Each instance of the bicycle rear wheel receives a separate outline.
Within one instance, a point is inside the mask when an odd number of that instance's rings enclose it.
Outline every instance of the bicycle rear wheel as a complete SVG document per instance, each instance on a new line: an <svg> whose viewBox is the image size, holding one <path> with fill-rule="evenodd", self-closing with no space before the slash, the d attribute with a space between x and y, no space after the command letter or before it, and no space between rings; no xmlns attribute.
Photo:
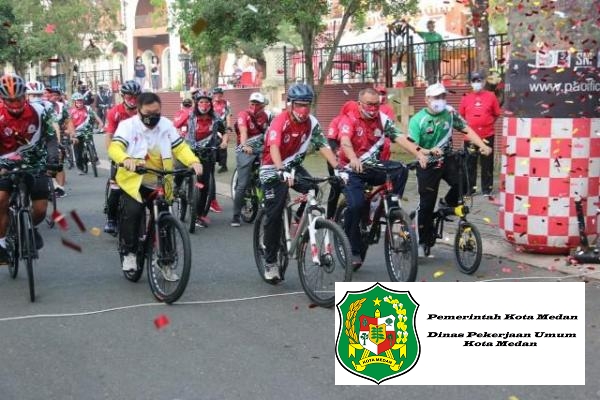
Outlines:
<svg viewBox="0 0 600 400"><path fill-rule="evenodd" d="M412 222L407 213L400 209L392 210L392 214L389 219L385 235L384 250L387 270L391 280L395 282L411 282L416 280L418 265L417 266L418 250L417 237Z"/></svg>
<svg viewBox="0 0 600 400"><path fill-rule="evenodd" d="M335 299L335 282L346 282L351 281L352 276L350 244L342 228L333 222L320 217L315 223L315 243L311 245L308 229L304 234L298 249L298 270L301 283L307 295L313 302L322 307L332 307ZM318 256L318 264L314 262L313 255Z"/></svg>
<svg viewBox="0 0 600 400"><path fill-rule="evenodd" d="M368 239L368 229L365 225L363 221L361 221L359 227L360 225L361 239L361 246L359 254L364 263L369 246ZM342 198L338 204L334 218L336 223L344 229L345 216L347 205L345 198ZM357 271L360 267L356 268Z"/></svg>
<svg viewBox="0 0 600 400"><path fill-rule="evenodd" d="M189 209L189 213L190 219L188 227L189 227L189 233L194 233L196 228L196 221L198 217L198 204L200 200L200 189L196 186L197 181L197 177L192 176L188 178L187 203Z"/></svg>
<svg viewBox="0 0 600 400"><path fill-rule="evenodd" d="M87 174L89 169L88 163L90 158L89 157L88 146L84 144L81 155L81 159L82 171Z"/></svg>
<svg viewBox="0 0 600 400"><path fill-rule="evenodd" d="M245 192L242 206L241 211L241 217L244 222L248 223L252 223L256 217L258 212L259 204L258 199L256 195L256 188L254 184L255 183L251 183Z"/></svg>
<svg viewBox="0 0 600 400"><path fill-rule="evenodd" d="M98 177L98 172L97 165L98 159L94 145L92 143L88 143L87 146L88 147L89 161L91 164L92 169L94 176L94 177Z"/></svg>
<svg viewBox="0 0 600 400"><path fill-rule="evenodd" d="M232 175L230 186L230 192L232 200L235 200L235 195L237 186L238 176L238 171L236 167Z"/></svg>
<svg viewBox="0 0 600 400"><path fill-rule="evenodd" d="M10 277L14 279L18 276L19 258L19 252L17 219L16 215L12 209L9 212L9 223L6 236L6 249L9 255L8 269Z"/></svg>
<svg viewBox="0 0 600 400"><path fill-rule="evenodd" d="M21 236L20 240L22 255L22 257L25 261L28 278L29 293L31 302L35 302L35 286L33 269L33 265L35 246L33 235L33 227L31 217L28 213L23 213L21 220L22 225L21 228Z"/></svg>
<svg viewBox="0 0 600 400"><path fill-rule="evenodd" d="M481 235L477 227L473 224L467 221L460 221L455 237L454 246L454 250L458 267L460 271L466 274L472 274L476 272L480 265L482 257L482 244Z"/></svg>
<svg viewBox="0 0 600 400"><path fill-rule="evenodd" d="M158 230L155 234L156 240L152 240L153 244L148 253L147 263L149 284L152 292L157 300L169 304L178 300L184 292L189 280L191 265L191 247L189 235L184 228L173 215L167 214L161 216L158 222Z"/></svg>
<svg viewBox="0 0 600 400"><path fill-rule="evenodd" d="M264 225L266 218L266 214L264 209L260 209L254 222L253 237L253 249L255 261L259 274L264 281L271 284L275 284L279 282L265 279L265 254L264 233ZM280 244L277 259L281 271L285 272L289 262L289 257L286 249L285 236L284 232L282 232Z"/></svg>

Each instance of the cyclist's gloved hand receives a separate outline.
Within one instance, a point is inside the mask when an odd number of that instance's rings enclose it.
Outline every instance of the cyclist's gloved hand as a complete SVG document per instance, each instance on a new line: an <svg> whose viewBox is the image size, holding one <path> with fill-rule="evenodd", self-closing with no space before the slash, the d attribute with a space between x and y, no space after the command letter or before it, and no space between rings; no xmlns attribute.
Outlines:
<svg viewBox="0 0 600 400"><path fill-rule="evenodd" d="M287 182L290 187L293 186L294 182L294 170L280 169L279 171L278 169L278 174L280 177L281 181L287 181Z"/></svg>
<svg viewBox="0 0 600 400"><path fill-rule="evenodd" d="M348 172L344 170L343 170L338 167L339 168L334 169L334 176L340 179L345 184L348 182L349 176Z"/></svg>

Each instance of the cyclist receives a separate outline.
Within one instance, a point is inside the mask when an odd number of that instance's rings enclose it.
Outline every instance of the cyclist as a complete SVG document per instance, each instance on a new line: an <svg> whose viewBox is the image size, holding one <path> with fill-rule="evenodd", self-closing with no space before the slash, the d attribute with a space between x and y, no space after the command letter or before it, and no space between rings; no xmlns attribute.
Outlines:
<svg viewBox="0 0 600 400"><path fill-rule="evenodd" d="M137 116L128 119L120 123L113 136L108 152L110 159L119 165L124 165L117 169L116 182L123 191L121 198L121 223L119 227L121 238L120 248L123 253L122 271L132 271L136 269L136 253L138 241L139 226L144 210L144 203L151 194L156 183L156 177L151 174L140 175L135 172L137 165L145 165L151 168L173 170L173 158L177 159L185 165L193 168L197 175L202 174L202 167L198 159L178 133L171 121L161 115L161 103L160 98L157 94L150 92L140 94L137 98ZM171 193L167 193L167 197L171 197Z"/></svg>
<svg viewBox="0 0 600 400"><path fill-rule="evenodd" d="M426 89L426 102L427 106L410 118L409 125L409 137L419 148L428 150L431 158L420 163L420 167L416 169L419 194L419 201L417 221L419 241L419 252L422 257L424 253L423 246L431 247L435 241L433 229L433 215L438 193L440 181L444 179L451 188L443 199L448 206L456 206L458 201L458 178L456 161L450 158L445 160L444 155L452 149L452 133L454 128L464 134L464 138L478 147L481 154L489 155L492 151L482 140L467 124L457 111L446 103L446 89L441 83L435 83ZM410 152L416 155L417 153L413 147ZM422 150L417 154L423 154Z"/></svg>
<svg viewBox="0 0 600 400"><path fill-rule="evenodd" d="M375 86L375 90L379 93L380 106L379 111L384 114L390 119L394 125L396 121L396 117L393 109L387 101L387 89L384 85ZM384 142L384 146L381 152L380 159L383 160L389 160L391 156L391 140L387 137Z"/></svg>
<svg viewBox="0 0 600 400"><path fill-rule="evenodd" d="M265 259L265 280L276 281L280 279L277 255L282 229L281 225L283 210L286 204L289 187L293 185L294 190L305 193L311 188L306 185L295 183L289 174L292 168L299 175L310 175L301 165L308 150L309 145L313 144L335 169L338 163L327 143L317 119L310 113L310 109L314 95L312 88L305 84L294 84L287 91L287 102L291 104L288 109L277 116L269 126L265 139L265 147L262 158L259 176L265 195L265 209L266 217L264 229Z"/></svg>
<svg viewBox="0 0 600 400"><path fill-rule="evenodd" d="M95 100L97 112L99 118L103 121L103 125L106 120L106 115L108 110L112 107L113 103L113 95L106 82L100 82L98 85L99 89Z"/></svg>
<svg viewBox="0 0 600 400"><path fill-rule="evenodd" d="M174 125L182 127L179 130L181 136L186 138L187 132L187 121L191 112L193 112L193 100L190 98L185 98L181 104L181 109L176 112L173 118Z"/></svg>
<svg viewBox="0 0 600 400"><path fill-rule="evenodd" d="M384 172L368 170L363 171L363 165L376 164L383 164L387 166L401 166L401 163L387 160L381 160L381 153L386 136L407 150L416 148L415 144L411 142L397 130L388 116L379 111L380 101L378 92L372 88L366 88L359 92L358 108L346 114L339 123L341 148L340 157L340 165L350 170L348 181L344 189L344 193L347 201L344 229L350 241L352 252L352 264L355 269L360 267L363 261L360 255L361 241L359 224L365 203L365 184L377 185L384 184L386 177ZM406 167L392 172L393 190L401 197L403 193L408 173Z"/></svg>
<svg viewBox="0 0 600 400"><path fill-rule="evenodd" d="M89 105L85 105L84 97L80 93L76 93L71 96L72 106L69 111L70 117L75 128L75 133L76 137L73 140L75 161L80 175L86 174L83 169L84 167L82 157L84 142L84 135L93 135L94 123L95 122L100 126L102 126L102 122ZM91 162L97 162L97 160L88 160Z"/></svg>
<svg viewBox="0 0 600 400"><path fill-rule="evenodd" d="M45 85L38 81L32 81L27 83L27 89L26 91L29 103L41 103L46 110L52 110L52 104L44 98L44 94L46 90Z"/></svg>
<svg viewBox="0 0 600 400"><path fill-rule="evenodd" d="M112 141L112 137L119 126L120 122L137 115L137 98L142 92L141 87L135 80L128 80L121 85L120 92L123 98L123 102L115 106L108 111L104 128L106 148L108 148ZM116 234L119 199L121 191L114 181L116 170L115 165L111 165L111 176L110 191L107 201L107 220L103 231L110 234Z"/></svg>
<svg viewBox="0 0 600 400"><path fill-rule="evenodd" d="M228 172L227 163L227 136L234 132L234 124L232 110L230 102L224 99L224 90L220 87L216 87L212 89L213 99L212 101L214 113L222 120L225 125L227 135L225 134L226 139L221 143L221 147L218 153L218 162L220 167L217 173Z"/></svg>
<svg viewBox="0 0 600 400"><path fill-rule="evenodd" d="M194 93L194 102L195 106L187 121L183 121L176 125L175 128L180 128L187 123L187 134L186 141L190 144L192 148L201 140L212 137L208 144L210 146L218 146L222 136L225 132L225 127L221 119L215 115L212 104L212 95L211 91L199 90ZM214 199L209 191L210 190L209 179L211 180L214 188L214 175L215 161L211 156L202 160L203 169L202 180L204 186L201 190L199 202L197 206L198 218L196 222L196 226L205 228L210 224L210 220L207 215L208 211L207 205ZM179 187L181 183L181 177L177 177L175 186Z"/></svg>
<svg viewBox="0 0 600 400"><path fill-rule="evenodd" d="M253 92L250 96L248 109L240 112L235 125L235 129L237 137L236 157L237 169L237 183L235 197L233 203L233 218L230 225L238 228L241 224L241 211L244 194L251 178L253 164L262 151L264 140L264 135L271 121L271 117L265 110L265 106L266 100L263 94L259 92ZM247 141L252 138L253 140Z"/></svg>
<svg viewBox="0 0 600 400"><path fill-rule="evenodd" d="M60 130L59 135L59 143L66 142L67 137L74 138L74 128L65 103L63 100L63 93L59 86L53 86L48 89L49 95L49 100L52 104L54 120L58 125ZM56 197L64 197L66 194L64 187L66 183L66 174L64 170L57 173L54 184Z"/></svg>
<svg viewBox="0 0 600 400"><path fill-rule="evenodd" d="M26 99L26 82L18 75L7 74L0 78L0 97L4 104L0 109L0 157L13 152L26 145L31 147L23 156L27 167L44 169L47 162L51 164L58 164L58 148L56 127L52 114L39 103L29 103ZM33 222L36 226L44 220L46 214L49 191L49 177L43 173L34 177L31 184L32 216ZM0 178L0 263L7 264L9 256L6 249L6 233L8 221L8 211L10 192L12 188L12 182L7 178ZM43 246L43 240L37 229L33 228L37 247L40 250Z"/></svg>

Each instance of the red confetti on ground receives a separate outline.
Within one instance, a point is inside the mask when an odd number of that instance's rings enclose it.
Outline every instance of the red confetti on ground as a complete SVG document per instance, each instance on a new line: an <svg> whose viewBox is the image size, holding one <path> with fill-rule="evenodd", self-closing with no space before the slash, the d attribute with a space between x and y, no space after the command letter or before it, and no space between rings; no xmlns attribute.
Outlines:
<svg viewBox="0 0 600 400"><path fill-rule="evenodd" d="M70 212L71 216L79 228L81 232L85 232L86 230L86 229L82 221L75 210L73 210Z"/></svg>
<svg viewBox="0 0 600 400"><path fill-rule="evenodd" d="M167 326L170 322L169 318L165 315L163 314L159 314L154 320L154 324L156 328L157 329L161 329Z"/></svg>
<svg viewBox="0 0 600 400"><path fill-rule="evenodd" d="M316 304L312 303L308 305L308 308L315 308L319 306Z"/></svg>
<svg viewBox="0 0 600 400"><path fill-rule="evenodd" d="M78 252L82 252L82 247L79 245L75 243L68 240L69 239L62 238L61 240L63 245L73 250Z"/></svg>
<svg viewBox="0 0 600 400"><path fill-rule="evenodd" d="M52 214L52 220L59 225L59 227L63 230L67 230L68 228L68 224L63 214L56 210L54 210Z"/></svg>
<svg viewBox="0 0 600 400"><path fill-rule="evenodd" d="M508 267L504 267L500 270L504 273L508 274L512 273L512 269Z"/></svg>

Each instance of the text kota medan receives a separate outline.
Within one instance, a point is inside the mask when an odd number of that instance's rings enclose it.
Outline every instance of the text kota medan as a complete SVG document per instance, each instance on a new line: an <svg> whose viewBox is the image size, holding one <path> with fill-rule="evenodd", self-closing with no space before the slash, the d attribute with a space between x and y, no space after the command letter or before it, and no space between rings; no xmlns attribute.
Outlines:
<svg viewBox="0 0 600 400"><path fill-rule="evenodd" d="M440 320L537 320L578 320L578 315L570 315L558 314L554 315L550 314L539 314L535 315L506 313L504 316L497 314L481 314L459 315L447 315L429 314L427 319L429 320L433 319Z"/></svg>

